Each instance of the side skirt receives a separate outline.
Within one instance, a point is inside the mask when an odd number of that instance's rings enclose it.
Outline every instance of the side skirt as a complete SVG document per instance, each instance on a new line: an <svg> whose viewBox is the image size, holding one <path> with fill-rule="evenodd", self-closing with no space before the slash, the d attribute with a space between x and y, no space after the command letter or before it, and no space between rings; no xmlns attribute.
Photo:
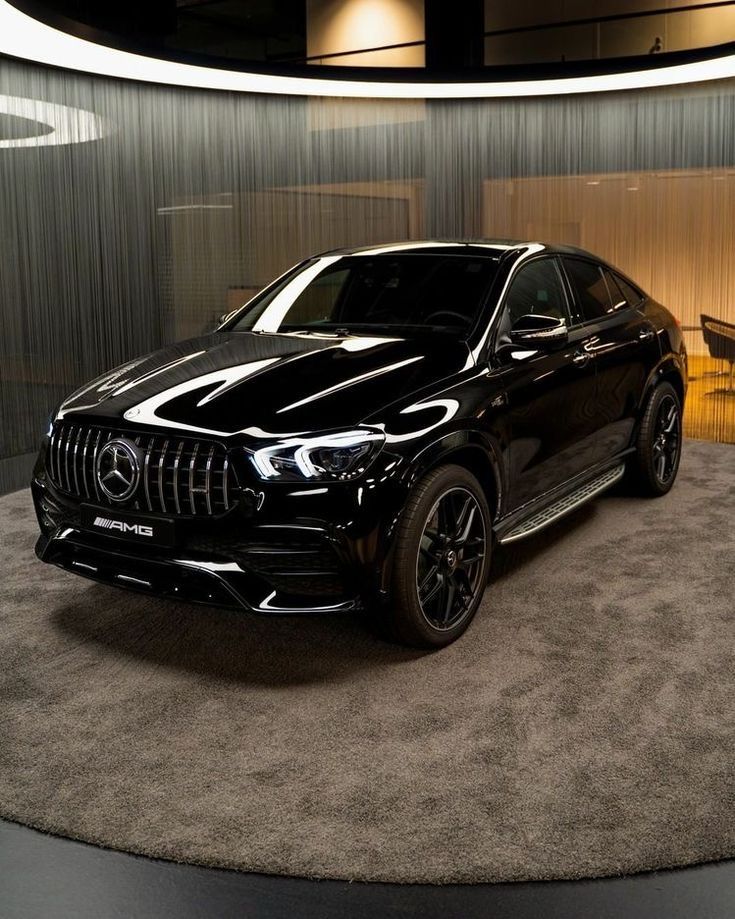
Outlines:
<svg viewBox="0 0 735 919"><path fill-rule="evenodd" d="M605 471L526 519L516 524L507 532L499 536L498 543L507 544L528 537L556 521L597 496L621 480L625 471L625 464L621 463Z"/></svg>

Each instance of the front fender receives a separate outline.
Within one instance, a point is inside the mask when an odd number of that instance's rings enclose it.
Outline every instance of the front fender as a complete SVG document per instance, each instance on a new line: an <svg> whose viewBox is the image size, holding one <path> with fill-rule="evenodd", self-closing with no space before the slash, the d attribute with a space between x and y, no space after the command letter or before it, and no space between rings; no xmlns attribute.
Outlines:
<svg viewBox="0 0 735 919"><path fill-rule="evenodd" d="M477 476L488 498L493 518L499 516L505 500L506 485L500 445L495 438L485 432L474 430L460 430L451 432L423 446L419 453L405 466L401 479L401 490L407 498L413 488L430 470L444 463L457 462L469 466ZM378 589L382 597L386 597L389 591L395 554L398 524L405 504L402 504L385 523L382 534L380 555L381 567Z"/></svg>
<svg viewBox="0 0 735 919"><path fill-rule="evenodd" d="M496 438L482 431L472 430L459 430L447 434L429 444L425 445L408 467L404 475L408 480L410 488L431 469L443 462L452 462L452 454L477 452L479 461L485 461L493 478L480 477L481 482L491 500L491 509L496 516L505 501L505 477L503 471L502 454L500 446Z"/></svg>

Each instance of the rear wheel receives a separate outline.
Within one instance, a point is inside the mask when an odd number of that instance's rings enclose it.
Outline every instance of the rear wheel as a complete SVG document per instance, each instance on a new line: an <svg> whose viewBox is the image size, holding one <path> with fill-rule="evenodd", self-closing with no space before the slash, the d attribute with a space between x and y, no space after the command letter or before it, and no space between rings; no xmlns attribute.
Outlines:
<svg viewBox="0 0 735 919"><path fill-rule="evenodd" d="M631 475L634 482L643 493L652 496L661 496L667 493L674 484L680 463L682 440L682 409L677 392L669 382L663 382L654 389L645 410L638 437L635 456L631 462Z"/></svg>
<svg viewBox="0 0 735 919"><path fill-rule="evenodd" d="M465 631L476 612L483 595L490 565L491 531L490 513L484 493L476 478L464 468L456 465L445 465L432 471L417 485L409 498L398 528L393 569L391 598L384 612L389 633L400 642L418 647L442 647L452 642Z"/></svg>

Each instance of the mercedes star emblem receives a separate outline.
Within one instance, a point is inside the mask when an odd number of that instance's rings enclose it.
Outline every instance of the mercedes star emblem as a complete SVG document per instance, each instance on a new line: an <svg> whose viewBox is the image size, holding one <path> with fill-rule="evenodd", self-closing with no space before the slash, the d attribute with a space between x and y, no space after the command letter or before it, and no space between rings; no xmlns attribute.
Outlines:
<svg viewBox="0 0 735 919"><path fill-rule="evenodd" d="M101 489L110 500L120 502L127 500L135 491L139 482L140 468L138 453L134 445L125 440L119 439L113 439L104 444L98 454L96 462L96 470L97 480Z"/></svg>

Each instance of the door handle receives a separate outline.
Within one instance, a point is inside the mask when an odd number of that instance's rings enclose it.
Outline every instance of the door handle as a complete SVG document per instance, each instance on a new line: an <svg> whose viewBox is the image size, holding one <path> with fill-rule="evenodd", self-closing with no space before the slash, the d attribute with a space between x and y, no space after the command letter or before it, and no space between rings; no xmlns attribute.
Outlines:
<svg viewBox="0 0 735 919"><path fill-rule="evenodd" d="M576 351L573 355L572 359L575 364L580 367L584 366L588 363L591 358L591 354L587 351L581 349Z"/></svg>
<svg viewBox="0 0 735 919"><path fill-rule="evenodd" d="M646 341L652 339L655 335L655 331L651 328L647 327L639 331L638 338L639 341Z"/></svg>

